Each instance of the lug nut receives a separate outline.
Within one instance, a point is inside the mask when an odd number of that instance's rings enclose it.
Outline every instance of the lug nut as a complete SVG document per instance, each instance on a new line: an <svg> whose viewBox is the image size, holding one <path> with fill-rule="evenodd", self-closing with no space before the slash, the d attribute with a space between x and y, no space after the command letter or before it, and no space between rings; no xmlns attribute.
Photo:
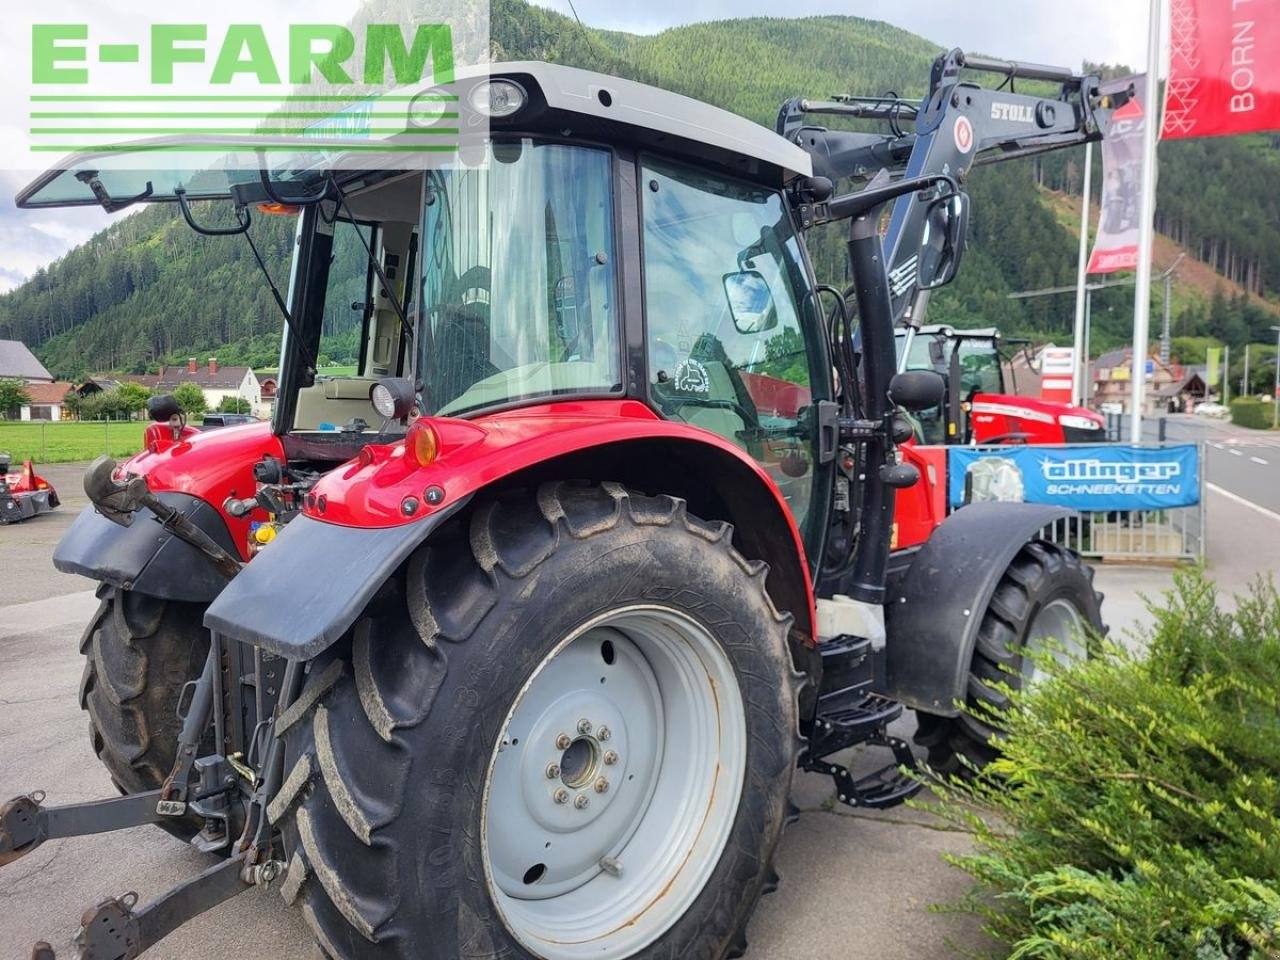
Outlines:
<svg viewBox="0 0 1280 960"><path fill-rule="evenodd" d="M546 769L546 777L553 780L558 778L560 775L560 769L559 765L555 763L550 763Z"/></svg>
<svg viewBox="0 0 1280 960"><path fill-rule="evenodd" d="M556 803L559 804L564 804L568 802L569 797L569 793L567 789L561 788L556 790L553 796Z"/></svg>
<svg viewBox="0 0 1280 960"><path fill-rule="evenodd" d="M607 779L602 776L595 781L594 788L597 793L602 794L608 791L609 787L609 783Z"/></svg>
<svg viewBox="0 0 1280 960"><path fill-rule="evenodd" d="M572 743L572 739L565 733L560 733L556 739L556 747L561 750L567 750Z"/></svg>
<svg viewBox="0 0 1280 960"><path fill-rule="evenodd" d="M587 735L591 734L593 727L589 720L583 719L577 724L577 729L580 734Z"/></svg>
<svg viewBox="0 0 1280 960"><path fill-rule="evenodd" d="M574 805L579 811L585 809L589 804L589 798L584 794L580 794L575 798Z"/></svg>
<svg viewBox="0 0 1280 960"><path fill-rule="evenodd" d="M608 741L611 736L611 732L607 726L601 726L597 734L597 739L601 741Z"/></svg>
<svg viewBox="0 0 1280 960"><path fill-rule="evenodd" d="M619 758L617 752L610 750L603 755L603 763L610 766L617 764Z"/></svg>

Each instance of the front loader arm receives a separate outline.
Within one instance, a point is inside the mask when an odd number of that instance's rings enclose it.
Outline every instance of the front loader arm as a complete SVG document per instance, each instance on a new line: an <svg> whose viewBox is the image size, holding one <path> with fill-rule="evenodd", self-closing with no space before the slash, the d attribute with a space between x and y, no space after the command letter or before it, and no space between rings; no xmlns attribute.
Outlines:
<svg viewBox="0 0 1280 960"><path fill-rule="evenodd" d="M972 167L1100 140L1107 116L1128 97L1101 95L1097 75L1077 75L1070 69L968 56L957 49L936 59L928 93L918 104L894 97L841 97L820 101L797 98L785 102L777 120L777 132L811 153L815 177L825 177L835 185L848 178L857 181L948 176L962 187ZM919 292L914 261L927 232L928 206L909 194L896 201L884 242L896 323L903 320ZM809 122L813 115L869 120L888 125L887 134L828 129ZM1007 78L998 89L985 88L961 78L962 70L994 72ZM1014 88L1017 79L1060 84L1056 97L1017 92ZM839 196L804 218L810 226L837 218L827 212L839 209Z"/></svg>

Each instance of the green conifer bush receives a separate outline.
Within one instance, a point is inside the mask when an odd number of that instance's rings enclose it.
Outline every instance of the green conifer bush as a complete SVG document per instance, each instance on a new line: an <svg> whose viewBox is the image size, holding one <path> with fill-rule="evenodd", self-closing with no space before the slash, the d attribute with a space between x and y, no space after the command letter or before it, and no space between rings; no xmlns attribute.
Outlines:
<svg viewBox="0 0 1280 960"><path fill-rule="evenodd" d="M1198 572L1182 572L1164 601L1150 604L1151 621L1139 652L1103 643L1094 659L1059 671L1052 680L1025 694L1011 693L1013 708L997 720L1006 731L999 759L981 775L935 785L941 815L975 833L974 852L948 858L977 881L962 909L984 915L988 930L1009 949L1009 958L1071 958L1077 960L1231 960L1280 958L1280 598L1272 584L1258 581L1230 612L1219 604L1215 587Z"/></svg>

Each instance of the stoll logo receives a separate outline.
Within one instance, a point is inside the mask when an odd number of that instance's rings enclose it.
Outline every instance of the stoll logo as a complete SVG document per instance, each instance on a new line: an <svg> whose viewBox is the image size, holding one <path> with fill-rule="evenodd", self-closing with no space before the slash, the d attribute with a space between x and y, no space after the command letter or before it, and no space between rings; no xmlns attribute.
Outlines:
<svg viewBox="0 0 1280 960"><path fill-rule="evenodd" d="M1058 495L1139 494L1176 495L1182 491L1182 465L1177 461L1153 461L1147 462L1107 461L1093 457L1040 461L1048 493Z"/></svg>

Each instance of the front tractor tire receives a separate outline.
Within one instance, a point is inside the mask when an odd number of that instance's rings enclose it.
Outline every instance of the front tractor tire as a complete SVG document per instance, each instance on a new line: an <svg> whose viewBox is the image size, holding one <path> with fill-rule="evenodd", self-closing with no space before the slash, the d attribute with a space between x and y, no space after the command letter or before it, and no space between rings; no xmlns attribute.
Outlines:
<svg viewBox="0 0 1280 960"><path fill-rule="evenodd" d="M557 483L488 501L440 529L378 596L347 638L312 663L301 696L279 721L286 743L286 778L268 813L283 828L289 865L281 893L297 901L321 948L333 958L693 958L740 956L744 929L759 895L773 877L771 860L783 827L799 744L797 695L800 683L787 646L791 619L774 608L765 589L766 566L746 560L731 546L731 529L690 516L681 500L630 493L619 486Z"/></svg>
<svg viewBox="0 0 1280 960"><path fill-rule="evenodd" d="M1104 631L1100 610L1102 595L1093 588L1094 572L1075 552L1047 541L1035 540L1025 545L1010 563L997 586L981 622L967 680L966 704L959 716L949 717L917 711L918 727L914 740L928 749L928 765L937 772L950 775L966 775L982 769L998 757L1000 730L991 723L991 710L1004 711L1010 702L1001 685L1017 690L1042 681L1044 656L1060 660L1085 658L1090 636Z"/></svg>
<svg viewBox="0 0 1280 960"><path fill-rule="evenodd" d="M80 649L86 660L79 692L80 707L89 714L91 746L122 793L131 794L160 788L173 767L182 723L176 712L184 684L199 677L208 654L211 639L201 620L207 605L166 600L104 585L97 590L101 605L83 634ZM198 817L162 821L163 828L185 840L201 829Z"/></svg>

